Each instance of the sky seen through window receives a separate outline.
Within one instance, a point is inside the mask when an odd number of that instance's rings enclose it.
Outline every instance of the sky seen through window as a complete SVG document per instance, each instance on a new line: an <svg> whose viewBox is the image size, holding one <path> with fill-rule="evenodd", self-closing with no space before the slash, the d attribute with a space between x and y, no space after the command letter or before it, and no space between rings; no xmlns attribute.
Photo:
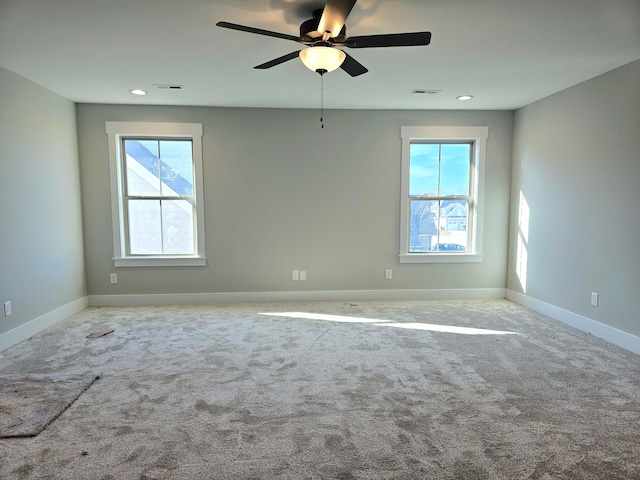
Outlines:
<svg viewBox="0 0 640 480"><path fill-rule="evenodd" d="M456 143L410 143L410 167L409 196L436 196L469 195L469 181L471 144L467 143L462 144Z"/></svg>

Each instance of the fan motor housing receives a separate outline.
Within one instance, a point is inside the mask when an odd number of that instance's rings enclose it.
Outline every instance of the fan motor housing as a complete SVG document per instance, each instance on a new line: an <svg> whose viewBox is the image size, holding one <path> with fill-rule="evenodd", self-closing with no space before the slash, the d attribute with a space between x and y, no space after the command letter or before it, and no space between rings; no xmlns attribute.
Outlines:
<svg viewBox="0 0 640 480"><path fill-rule="evenodd" d="M322 32L317 31L322 14L322 10L316 10L313 14L313 18L305 21L300 25L300 37L303 42L314 42L322 39ZM346 25L344 25L337 37L329 39L330 43L337 42L344 42L346 38Z"/></svg>

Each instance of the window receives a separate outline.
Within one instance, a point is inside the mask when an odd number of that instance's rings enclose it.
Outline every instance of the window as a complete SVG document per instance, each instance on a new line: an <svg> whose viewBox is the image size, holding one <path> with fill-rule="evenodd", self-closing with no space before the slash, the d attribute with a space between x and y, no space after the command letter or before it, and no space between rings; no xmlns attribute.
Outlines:
<svg viewBox="0 0 640 480"><path fill-rule="evenodd" d="M109 150L111 173L112 213L114 236L114 266L184 266L205 264L202 188L202 151L201 144L202 124L106 122L106 130L109 140Z"/></svg>
<svg viewBox="0 0 640 480"><path fill-rule="evenodd" d="M488 127L401 127L402 145L401 228L400 262L405 263L455 262L481 262L482 194L486 142Z"/></svg>

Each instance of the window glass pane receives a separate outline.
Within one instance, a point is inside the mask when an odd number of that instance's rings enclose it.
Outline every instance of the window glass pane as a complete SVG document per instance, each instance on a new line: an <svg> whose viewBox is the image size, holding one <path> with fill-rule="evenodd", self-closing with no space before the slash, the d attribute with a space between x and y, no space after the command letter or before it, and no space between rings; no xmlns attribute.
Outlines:
<svg viewBox="0 0 640 480"><path fill-rule="evenodd" d="M194 254L194 244L193 207L190 201L183 200L162 200L162 218L164 241L164 253L169 254Z"/></svg>
<svg viewBox="0 0 640 480"><path fill-rule="evenodd" d="M432 144L410 143L409 196L438 196L439 159L439 144Z"/></svg>
<svg viewBox="0 0 640 480"><path fill-rule="evenodd" d="M438 242L438 201L410 200L410 252L424 252L433 251L434 247Z"/></svg>
<svg viewBox="0 0 640 480"><path fill-rule="evenodd" d="M159 195L160 191L160 182L158 176L159 169L158 148L158 141L144 141L128 139L124 140L126 171L126 180L127 194L134 196Z"/></svg>
<svg viewBox="0 0 640 480"><path fill-rule="evenodd" d="M440 172L440 196L461 195L469 195L469 180L470 164L471 144L442 144L441 149Z"/></svg>
<svg viewBox="0 0 640 480"><path fill-rule="evenodd" d="M193 195L193 164L192 145L191 141L179 140L164 140L159 142L162 177L162 196L189 196Z"/></svg>
<svg viewBox="0 0 640 480"><path fill-rule="evenodd" d="M137 255L158 254L162 253L161 216L160 200L129 200L128 205L129 241L130 254Z"/></svg>
<svg viewBox="0 0 640 480"><path fill-rule="evenodd" d="M439 214L439 238L435 249L439 251L456 252L463 252L467 250L468 246L468 217L469 205L468 201L458 200L444 200L440 202Z"/></svg>

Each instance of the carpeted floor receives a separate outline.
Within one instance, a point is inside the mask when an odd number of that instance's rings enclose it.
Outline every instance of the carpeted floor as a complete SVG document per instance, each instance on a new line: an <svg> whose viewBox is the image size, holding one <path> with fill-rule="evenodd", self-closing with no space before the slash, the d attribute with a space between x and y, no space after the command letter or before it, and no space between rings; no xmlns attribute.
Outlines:
<svg viewBox="0 0 640 480"><path fill-rule="evenodd" d="M96 375L27 374L29 375L15 374L4 375L0 374L0 438L36 436L53 421L81 395L96 379Z"/></svg>
<svg viewBox="0 0 640 480"><path fill-rule="evenodd" d="M504 300L452 302L343 302L183 307L90 308L0 354L0 374L100 374L100 378L37 437L0 439L0 479L462 479L640 479L640 357ZM114 328L114 332L98 338L86 338L90 333Z"/></svg>

